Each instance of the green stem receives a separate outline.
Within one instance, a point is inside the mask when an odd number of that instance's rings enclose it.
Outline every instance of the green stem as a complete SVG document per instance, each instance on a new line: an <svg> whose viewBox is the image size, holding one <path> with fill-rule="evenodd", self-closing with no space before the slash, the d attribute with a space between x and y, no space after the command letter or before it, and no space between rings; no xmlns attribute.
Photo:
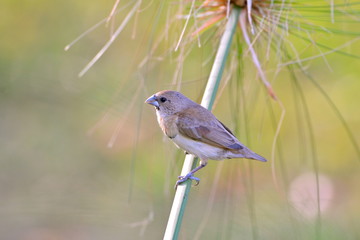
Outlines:
<svg viewBox="0 0 360 240"><path fill-rule="evenodd" d="M202 100L201 105L207 109L211 110L214 102L225 65L226 60L230 49L232 40L237 24L241 8L234 6L231 13L222 36L216 56L212 68L204 94ZM191 180L190 180L178 186L175 195L164 237L164 240L177 240L180 230L181 225L191 186ZM190 172L197 164L197 158L195 158L191 155L187 155L180 175L183 176Z"/></svg>

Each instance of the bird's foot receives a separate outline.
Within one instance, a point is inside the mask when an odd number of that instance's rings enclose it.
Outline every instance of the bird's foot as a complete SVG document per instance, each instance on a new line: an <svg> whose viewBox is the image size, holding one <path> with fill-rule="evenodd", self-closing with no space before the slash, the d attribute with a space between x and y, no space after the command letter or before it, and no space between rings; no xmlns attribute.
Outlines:
<svg viewBox="0 0 360 240"><path fill-rule="evenodd" d="M200 180L201 179L194 176L193 177L193 173L188 173L187 175L183 176L179 176L178 179L180 179L176 182L175 187L176 190L177 186L186 181L189 179L196 181L195 185L193 186L197 186L199 184Z"/></svg>

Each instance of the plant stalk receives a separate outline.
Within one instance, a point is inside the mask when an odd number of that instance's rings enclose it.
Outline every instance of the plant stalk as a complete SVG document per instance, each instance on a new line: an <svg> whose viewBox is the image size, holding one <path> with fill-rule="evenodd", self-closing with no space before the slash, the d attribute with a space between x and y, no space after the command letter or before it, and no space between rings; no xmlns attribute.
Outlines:
<svg viewBox="0 0 360 240"><path fill-rule="evenodd" d="M241 8L234 5L230 15L220 42L218 49L211 71L206 87L201 103L202 106L210 110L211 110L215 99L222 76L234 33L236 28ZM177 187L173 203L164 236L164 240L177 240L179 235L180 229L192 182L190 179ZM183 176L190 172L192 169L196 167L198 160L192 155L188 154L185 158L184 164L180 175Z"/></svg>

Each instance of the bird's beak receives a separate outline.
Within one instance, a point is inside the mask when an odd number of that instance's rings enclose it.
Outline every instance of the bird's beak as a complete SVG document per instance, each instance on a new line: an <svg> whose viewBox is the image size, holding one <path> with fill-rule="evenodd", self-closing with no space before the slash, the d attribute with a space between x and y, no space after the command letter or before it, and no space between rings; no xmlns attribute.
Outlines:
<svg viewBox="0 0 360 240"><path fill-rule="evenodd" d="M157 108L159 108L159 104L155 95L154 95L150 97L145 101L145 103L155 106Z"/></svg>

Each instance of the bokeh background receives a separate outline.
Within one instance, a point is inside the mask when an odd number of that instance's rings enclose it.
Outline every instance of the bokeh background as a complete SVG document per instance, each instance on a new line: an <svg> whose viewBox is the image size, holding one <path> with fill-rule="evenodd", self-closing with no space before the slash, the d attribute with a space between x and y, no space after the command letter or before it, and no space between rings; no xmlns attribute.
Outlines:
<svg viewBox="0 0 360 240"><path fill-rule="evenodd" d="M196 42L183 44L179 51L173 51L186 20L176 15L179 8L179 2L154 1L143 3L140 12L128 24L104 56L80 79L77 75L105 43L113 30L121 23L135 2L123 1L120 6L126 6L107 27L102 25L84 37L68 51L63 51L66 45L109 14L115 1L7 1L1 2L0 15L0 233L0 239L42 240L85 239L162 239L174 194L173 185L180 171L184 154L164 138L157 124L154 109L143 104L144 100L153 93L164 89L177 89L196 101L200 102L222 28L204 33L202 47L198 47ZM275 91L285 107L286 115L280 132L274 160L272 154L275 130L280 118L281 110L276 102L270 99L257 78L257 74L250 58L236 62L237 43L242 40L240 33L235 38L231 56L224 78L228 84L222 84L214 109L215 115L233 130L240 140L271 161L266 164L237 159L211 163L198 173L202 184L192 189L182 228L180 239L240 239L318 239L360 239L360 160L340 119L324 96L298 68L293 68L302 91L295 87L288 71L271 62L264 64ZM359 75L360 46L358 41L359 15L350 21L341 20L337 27L351 34L326 34L319 32L314 39L324 42L333 49L350 41L342 50L354 56L346 56L337 52L305 62L304 67L338 107L356 142L360 144ZM318 55L318 48L289 35L301 58ZM331 21L322 17L316 18L317 8L311 16L331 28ZM305 97L312 126L307 125L306 109L301 93ZM317 194L315 172L318 177L320 189ZM317 214L320 201L321 219ZM184 15L189 10L184 4Z"/></svg>

